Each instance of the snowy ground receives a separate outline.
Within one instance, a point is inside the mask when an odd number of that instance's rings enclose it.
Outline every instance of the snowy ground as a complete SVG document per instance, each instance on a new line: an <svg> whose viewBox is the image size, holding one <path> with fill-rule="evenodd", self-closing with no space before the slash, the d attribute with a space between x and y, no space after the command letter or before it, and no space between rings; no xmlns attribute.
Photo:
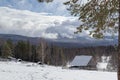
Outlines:
<svg viewBox="0 0 120 80"><path fill-rule="evenodd" d="M18 63L14 62L0 62L0 80L117 80L117 73L115 72L109 72L95 71L79 70L78 70L62 69L61 67L57 67L49 66L45 65L44 67L36 64L34 63L26 63L16 62Z"/></svg>

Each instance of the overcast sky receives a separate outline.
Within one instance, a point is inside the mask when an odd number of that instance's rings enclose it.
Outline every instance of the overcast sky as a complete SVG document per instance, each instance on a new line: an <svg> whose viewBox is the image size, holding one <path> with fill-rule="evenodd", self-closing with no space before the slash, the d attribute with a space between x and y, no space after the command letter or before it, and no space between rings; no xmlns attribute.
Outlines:
<svg viewBox="0 0 120 80"><path fill-rule="evenodd" d="M66 6L62 4L66 1L68 0L55 0L51 3L40 3L36 0L0 0L0 6L6 6L12 8L24 10L28 10L36 12L40 12L51 13L53 15L57 15L66 16L70 15L68 11L66 10Z"/></svg>
<svg viewBox="0 0 120 80"><path fill-rule="evenodd" d="M75 30L76 32L76 26L77 28L80 24L80 20L79 22L77 17L75 17L71 16L69 12L66 10L66 6L62 3L68 0L55 0L51 3L40 3L36 1L38 0L0 0L0 33L11 34L15 34L27 36L36 37L42 37L56 39L59 37L66 38L77 38L82 36L83 37L88 37L89 31L85 31L82 33L78 34L74 34Z"/></svg>
<svg viewBox="0 0 120 80"><path fill-rule="evenodd" d="M38 3L37 0L0 0L0 20L0 33L12 34L16 34L21 35L35 37L42 37L56 39L59 37L66 38L76 38L80 36L86 35L86 32L81 34L82 35L74 34L75 30L76 32L76 27L78 27L80 23L77 18L74 17L70 15L68 11L66 10L66 6L62 3L66 1L64 0L55 0L51 3Z"/></svg>

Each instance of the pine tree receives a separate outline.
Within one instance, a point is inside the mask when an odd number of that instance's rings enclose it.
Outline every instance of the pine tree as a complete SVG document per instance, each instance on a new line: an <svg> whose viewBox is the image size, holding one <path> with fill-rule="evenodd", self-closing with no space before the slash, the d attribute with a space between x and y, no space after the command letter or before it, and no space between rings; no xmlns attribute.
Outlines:
<svg viewBox="0 0 120 80"><path fill-rule="evenodd" d="M12 51L8 43L5 43L2 47L2 56L3 58L7 58L11 56L12 56Z"/></svg>
<svg viewBox="0 0 120 80"><path fill-rule="evenodd" d="M26 48L27 48L28 60L31 61L32 50L32 46L29 41L27 41Z"/></svg>
<svg viewBox="0 0 120 80"><path fill-rule="evenodd" d="M9 39L9 40L6 41L12 52L12 56L14 57L14 46L13 41Z"/></svg>
<svg viewBox="0 0 120 80"><path fill-rule="evenodd" d="M24 60L28 60L26 61L31 60L32 50L31 49L31 45L28 40L27 42L25 41L19 41L16 45L14 50L15 54L16 59L17 58L20 58Z"/></svg>
<svg viewBox="0 0 120 80"><path fill-rule="evenodd" d="M32 45L31 47L32 51L31 57L31 61L36 62L37 61L36 57L37 59L36 47L36 45Z"/></svg>
<svg viewBox="0 0 120 80"><path fill-rule="evenodd" d="M65 57L65 53L64 53L62 48L60 48L60 54L62 61L62 65L65 66L66 62Z"/></svg>
<svg viewBox="0 0 120 80"><path fill-rule="evenodd" d="M37 57L38 60L41 61L42 65L43 64L45 63L45 59L48 47L47 48L47 44L44 39L41 39L40 43L37 47L37 50L36 51L38 56Z"/></svg>
<svg viewBox="0 0 120 80"><path fill-rule="evenodd" d="M41 51L42 53L41 49L42 49L41 45L38 45L36 48L36 56L37 54L36 59L38 61L42 61L41 56Z"/></svg>

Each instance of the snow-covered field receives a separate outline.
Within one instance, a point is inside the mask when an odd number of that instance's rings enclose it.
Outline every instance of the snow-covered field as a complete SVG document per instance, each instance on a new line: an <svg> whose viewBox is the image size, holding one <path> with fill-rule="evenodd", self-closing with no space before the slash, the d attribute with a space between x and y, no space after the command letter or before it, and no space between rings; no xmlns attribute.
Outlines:
<svg viewBox="0 0 120 80"><path fill-rule="evenodd" d="M57 67L44 65L45 66L38 65L34 63L26 63L16 62L18 63L14 62L0 62L0 80L117 80L117 73L115 72L109 72L95 71L79 70L78 70L62 69L61 67Z"/></svg>

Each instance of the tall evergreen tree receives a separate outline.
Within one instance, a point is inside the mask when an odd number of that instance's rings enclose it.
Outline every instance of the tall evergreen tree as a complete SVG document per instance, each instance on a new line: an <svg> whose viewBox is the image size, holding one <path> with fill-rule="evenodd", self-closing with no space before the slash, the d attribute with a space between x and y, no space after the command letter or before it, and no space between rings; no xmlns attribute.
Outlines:
<svg viewBox="0 0 120 80"><path fill-rule="evenodd" d="M37 47L37 51L36 51L38 56L37 59L42 62L43 65L45 63L45 59L48 47L47 48L47 44L44 39L41 39L40 43Z"/></svg>
<svg viewBox="0 0 120 80"><path fill-rule="evenodd" d="M6 41L12 52L12 56L14 57L14 46L13 41L9 39L9 40Z"/></svg>
<svg viewBox="0 0 120 80"><path fill-rule="evenodd" d="M11 56L12 56L12 51L8 43L6 42L2 47L1 54L2 52L2 56L3 58L7 58Z"/></svg>
<svg viewBox="0 0 120 80"><path fill-rule="evenodd" d="M32 46L28 40L27 42L27 47L26 45L27 49L27 52L29 61L31 61L32 50Z"/></svg>
<svg viewBox="0 0 120 80"><path fill-rule="evenodd" d="M36 45L32 45L31 47L32 51L31 57L31 61L36 62L37 61L36 57L37 59L36 47Z"/></svg>
<svg viewBox="0 0 120 80"><path fill-rule="evenodd" d="M32 51L31 50L31 46L29 42L28 40L28 42L24 41L20 41L16 44L15 48L14 53L15 51L15 56L16 58L20 58L24 60L28 60L26 61L31 60Z"/></svg>
<svg viewBox="0 0 120 80"><path fill-rule="evenodd" d="M36 47L36 51L37 57L36 56L37 61L42 61L42 60L41 57L42 59L41 54L42 51L40 50L42 49L41 45L39 45Z"/></svg>

